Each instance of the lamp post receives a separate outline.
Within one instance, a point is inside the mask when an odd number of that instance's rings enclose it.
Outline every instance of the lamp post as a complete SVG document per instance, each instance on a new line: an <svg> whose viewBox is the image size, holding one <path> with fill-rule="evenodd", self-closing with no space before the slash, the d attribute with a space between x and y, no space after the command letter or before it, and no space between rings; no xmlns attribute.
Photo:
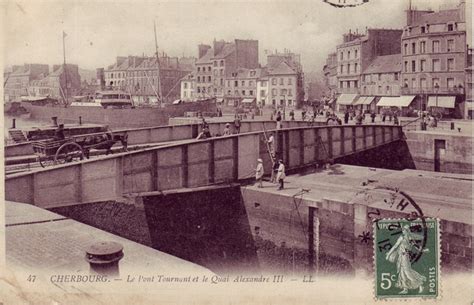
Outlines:
<svg viewBox="0 0 474 305"><path fill-rule="evenodd" d="M436 100L436 110L438 107L438 96L439 86L437 82L434 87Z"/></svg>

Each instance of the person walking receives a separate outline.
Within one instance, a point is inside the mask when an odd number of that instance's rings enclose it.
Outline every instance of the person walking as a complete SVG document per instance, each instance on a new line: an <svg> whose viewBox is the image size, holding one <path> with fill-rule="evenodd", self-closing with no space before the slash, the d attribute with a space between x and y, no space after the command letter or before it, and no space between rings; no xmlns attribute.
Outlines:
<svg viewBox="0 0 474 305"><path fill-rule="evenodd" d="M347 109L344 114L344 124L348 124L349 120L349 112Z"/></svg>
<svg viewBox="0 0 474 305"><path fill-rule="evenodd" d="M276 117L277 129L281 129L282 127L282 122L281 124L282 118L281 113L282 112L278 111Z"/></svg>
<svg viewBox="0 0 474 305"><path fill-rule="evenodd" d="M375 123L375 121L376 115L374 111L372 111L370 117L371 115L371 122L374 123Z"/></svg>
<svg viewBox="0 0 474 305"><path fill-rule="evenodd" d="M241 122L240 116L236 114L234 122L234 126L237 134L241 133L240 132Z"/></svg>
<svg viewBox="0 0 474 305"><path fill-rule="evenodd" d="M263 161L260 157L257 161L256 174L256 181L258 184L257 188L261 188L263 187L262 183L264 172Z"/></svg>
<svg viewBox="0 0 474 305"><path fill-rule="evenodd" d="M292 122L293 121L295 120L295 114L293 110L293 108L290 112L290 116Z"/></svg>
<svg viewBox="0 0 474 305"><path fill-rule="evenodd" d="M283 160L280 159L278 163L279 163L278 168L277 176L276 179L279 184L278 190L282 190L284 187L284 180L286 176L285 173L285 167L283 163Z"/></svg>
<svg viewBox="0 0 474 305"><path fill-rule="evenodd" d="M274 133L272 132L270 132L270 135L267 142L268 144L268 148L270 153L273 159L274 157L275 159L275 146Z"/></svg>
<svg viewBox="0 0 474 305"><path fill-rule="evenodd" d="M399 122L397 113L395 113L393 117L394 119L393 118L394 124L395 125L399 125Z"/></svg>

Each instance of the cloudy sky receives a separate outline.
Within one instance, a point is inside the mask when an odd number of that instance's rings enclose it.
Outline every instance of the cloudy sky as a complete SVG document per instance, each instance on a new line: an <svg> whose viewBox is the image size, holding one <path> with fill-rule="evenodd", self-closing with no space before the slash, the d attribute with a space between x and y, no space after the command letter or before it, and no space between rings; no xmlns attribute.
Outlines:
<svg viewBox="0 0 474 305"><path fill-rule="evenodd" d="M7 1L3 2L6 15L4 19L4 64L42 63L53 64L62 62L62 35L63 29L67 34L66 42L67 62L79 64L82 68L93 69L112 64L118 55L153 55L154 50L153 21L156 20L159 49L171 56L196 56L198 43L211 43L215 39L231 40L235 38L259 40L260 61L264 64L265 50L288 49L301 54L305 72L320 71L326 56L341 40L341 35L350 29L364 31L366 27L401 28L405 21L404 10L408 5L408 0L372 0L360 7L339 9L324 3L320 0L252 1L142 1L121 0L117 1L96 0L44 1ZM416 7L438 9L441 4L456 5L460 0L412 0Z"/></svg>

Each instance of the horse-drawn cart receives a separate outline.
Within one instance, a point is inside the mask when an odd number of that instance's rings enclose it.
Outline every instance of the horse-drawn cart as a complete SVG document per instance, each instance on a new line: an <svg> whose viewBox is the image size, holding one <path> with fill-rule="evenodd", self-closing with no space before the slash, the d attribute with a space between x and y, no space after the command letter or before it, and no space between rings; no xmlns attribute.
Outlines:
<svg viewBox="0 0 474 305"><path fill-rule="evenodd" d="M62 139L53 138L37 141L33 143L33 149L38 156L38 160L41 166L44 167L49 165L62 164L89 158L91 149L102 150L106 150L106 154L109 154L113 145L118 142L121 142L124 150L127 150L127 144L128 134L124 132L115 133L111 131L96 133L79 135Z"/></svg>

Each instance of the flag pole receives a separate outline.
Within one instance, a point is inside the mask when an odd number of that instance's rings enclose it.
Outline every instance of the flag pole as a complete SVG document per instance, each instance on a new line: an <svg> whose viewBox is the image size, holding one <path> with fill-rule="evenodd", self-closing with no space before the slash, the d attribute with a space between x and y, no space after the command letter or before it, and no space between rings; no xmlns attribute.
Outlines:
<svg viewBox="0 0 474 305"><path fill-rule="evenodd" d="M66 61L65 42L65 37L68 35L63 31L63 70L65 74L65 88L64 92L65 98L64 97L65 103L65 107L67 107L68 101L68 81L67 74L68 76L66 65Z"/></svg>
<svg viewBox="0 0 474 305"><path fill-rule="evenodd" d="M162 102L161 95L162 95L161 88L161 84L160 77L161 79L160 68L159 58L158 49L157 39L156 28L156 23L154 20L154 30L155 46L157 65L157 97L160 107L162 106Z"/></svg>

